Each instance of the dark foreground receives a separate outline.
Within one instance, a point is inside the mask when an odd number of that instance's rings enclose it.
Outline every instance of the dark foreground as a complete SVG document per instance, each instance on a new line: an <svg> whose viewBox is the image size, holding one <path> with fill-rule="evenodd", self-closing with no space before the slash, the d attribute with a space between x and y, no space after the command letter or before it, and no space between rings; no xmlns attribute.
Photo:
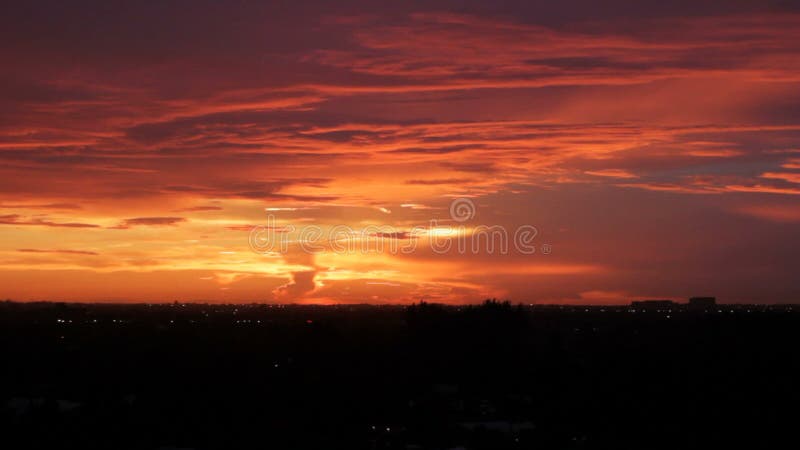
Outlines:
<svg viewBox="0 0 800 450"><path fill-rule="evenodd" d="M473 308L410 307L288 307L183 305L135 306L2 303L0 307L0 345L3 369L0 384L2 448L103 448L112 449L204 448L491 449L522 448L711 449L729 445L775 448L797 440L800 314L787 308L723 307L706 312L666 311L631 312L629 308L519 308L495 303Z"/></svg>

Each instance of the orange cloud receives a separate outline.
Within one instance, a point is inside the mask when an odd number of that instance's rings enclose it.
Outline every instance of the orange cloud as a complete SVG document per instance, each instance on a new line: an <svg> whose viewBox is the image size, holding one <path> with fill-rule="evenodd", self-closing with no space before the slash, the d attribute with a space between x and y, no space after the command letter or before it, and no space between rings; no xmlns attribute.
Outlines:
<svg viewBox="0 0 800 450"><path fill-rule="evenodd" d="M72 255L84 255L95 256L99 255L99 253L91 251L78 250L58 249L18 249L17 251L25 253L52 253Z"/></svg>

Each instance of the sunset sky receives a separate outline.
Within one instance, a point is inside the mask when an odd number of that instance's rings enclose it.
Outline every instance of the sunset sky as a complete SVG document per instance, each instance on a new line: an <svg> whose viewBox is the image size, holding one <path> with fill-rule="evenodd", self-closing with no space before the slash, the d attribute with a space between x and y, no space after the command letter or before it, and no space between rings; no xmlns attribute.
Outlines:
<svg viewBox="0 0 800 450"><path fill-rule="evenodd" d="M800 295L800 4L787 1L585 1L263 2L251 1L119 2L3 2L0 19L0 299L88 301L167 301L345 303L475 302L490 297L528 303L616 304L634 299L716 295L721 302L796 302ZM314 253L302 250L294 233L285 252L253 252L249 245L252 227L266 224L271 215L276 230L386 227L396 231L372 235L373 240L419 240L415 252L339 251L326 241ZM461 226L467 236L478 226L536 227L535 252L433 252L429 246L432 219L441 226ZM456 199L469 199L475 215L463 223L451 220L449 205Z"/></svg>

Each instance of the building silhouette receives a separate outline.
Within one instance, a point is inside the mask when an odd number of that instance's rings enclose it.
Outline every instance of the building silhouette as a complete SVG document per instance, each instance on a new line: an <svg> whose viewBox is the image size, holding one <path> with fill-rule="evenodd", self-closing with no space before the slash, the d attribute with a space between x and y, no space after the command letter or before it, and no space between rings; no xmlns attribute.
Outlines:
<svg viewBox="0 0 800 450"><path fill-rule="evenodd" d="M647 300L631 301L631 307L636 308L649 309L666 308L670 308L678 306L678 304L670 300L655 299L657 300Z"/></svg>
<svg viewBox="0 0 800 450"><path fill-rule="evenodd" d="M716 297L693 297L689 299L688 304L689 309L698 310L716 307Z"/></svg>

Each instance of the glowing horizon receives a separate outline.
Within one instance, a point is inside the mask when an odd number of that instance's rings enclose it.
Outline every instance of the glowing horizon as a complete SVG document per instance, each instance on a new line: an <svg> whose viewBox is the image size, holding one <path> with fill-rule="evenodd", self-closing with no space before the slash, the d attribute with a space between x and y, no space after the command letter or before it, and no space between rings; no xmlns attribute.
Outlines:
<svg viewBox="0 0 800 450"><path fill-rule="evenodd" d="M562 5L473 6L456 9L447 2L386 6L344 2L337 7L206 3L131 6L114 10L94 5L15 6L1 19L5 68L0 77L0 297L17 300L344 303L477 302L489 297L527 303L618 303L622 300L713 295L726 302L797 302L800 295L796 272L800 240L800 9L784 5L709 2L705 9L610 6L578 1ZM423 244L413 252L334 251L329 242L316 251L302 251L294 240L286 252L254 252L250 244L251 230L270 221L297 234L305 228L390 229L365 238L398 243L452 236L429 225L463 226L465 236L485 227L536 227L535 252L435 252ZM450 209L455 199L469 199L475 213L463 222L454 221Z"/></svg>

